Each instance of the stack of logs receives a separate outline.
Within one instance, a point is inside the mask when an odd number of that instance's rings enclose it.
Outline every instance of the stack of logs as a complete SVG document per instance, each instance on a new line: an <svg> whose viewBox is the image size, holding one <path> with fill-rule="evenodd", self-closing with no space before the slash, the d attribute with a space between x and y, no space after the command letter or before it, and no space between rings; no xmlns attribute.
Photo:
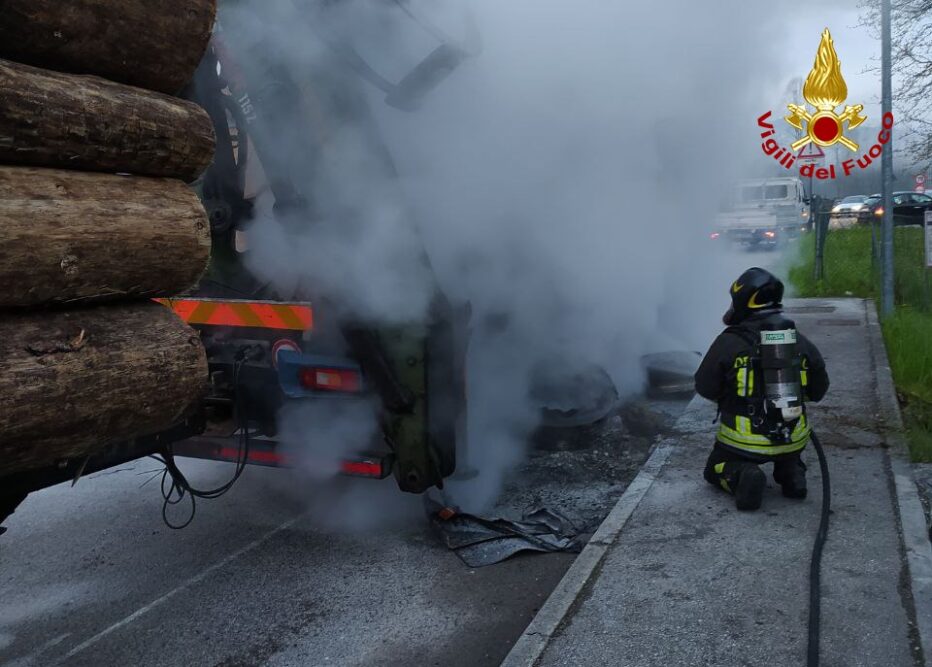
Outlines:
<svg viewBox="0 0 932 667"><path fill-rule="evenodd" d="M196 403L207 382L206 356L196 333L151 298L175 295L195 284L207 265L210 245L208 220L196 194L186 185L208 166L215 150L212 124L204 110L175 96L191 78L207 46L216 10L215 0L3 0L0 16L0 486L6 476L92 455L109 444L160 431L176 423Z"/></svg>

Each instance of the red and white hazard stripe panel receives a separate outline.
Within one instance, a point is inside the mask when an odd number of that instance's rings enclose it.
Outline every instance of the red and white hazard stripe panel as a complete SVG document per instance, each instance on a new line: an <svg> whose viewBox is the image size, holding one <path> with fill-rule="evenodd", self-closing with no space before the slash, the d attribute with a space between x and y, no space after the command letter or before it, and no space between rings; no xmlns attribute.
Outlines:
<svg viewBox="0 0 932 667"><path fill-rule="evenodd" d="M286 330L305 331L313 328L313 312L311 306L305 303L289 303L262 301L172 298L155 300L169 307L185 322L192 325L206 325L248 327Z"/></svg>

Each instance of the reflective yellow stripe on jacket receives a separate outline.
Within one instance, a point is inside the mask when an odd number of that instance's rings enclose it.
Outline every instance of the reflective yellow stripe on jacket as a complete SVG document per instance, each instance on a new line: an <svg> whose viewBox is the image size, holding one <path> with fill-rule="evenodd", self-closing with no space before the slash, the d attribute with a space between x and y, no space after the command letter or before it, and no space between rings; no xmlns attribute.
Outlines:
<svg viewBox="0 0 932 667"><path fill-rule="evenodd" d="M754 453L768 455L776 455L795 452L805 447L808 442L811 430L808 425L805 414L798 421L791 435L790 443L772 443L767 436L753 433L750 418L738 416L735 419L735 429L721 421L717 436L719 441L732 447Z"/></svg>
<svg viewBox="0 0 932 667"><path fill-rule="evenodd" d="M753 394L754 390L754 373L748 356L736 357L734 366L736 370L737 395L743 397L747 397Z"/></svg>

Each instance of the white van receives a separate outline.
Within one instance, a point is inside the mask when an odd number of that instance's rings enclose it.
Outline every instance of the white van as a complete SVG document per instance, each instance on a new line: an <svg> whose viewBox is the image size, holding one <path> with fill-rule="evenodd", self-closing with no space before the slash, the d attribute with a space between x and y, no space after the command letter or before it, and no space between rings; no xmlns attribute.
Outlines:
<svg viewBox="0 0 932 667"><path fill-rule="evenodd" d="M717 216L712 235L712 239L726 239L746 246L775 247L784 241L798 237L799 233L809 228L809 208L805 200L805 192L801 180L795 176L741 181L734 189L724 211Z"/></svg>

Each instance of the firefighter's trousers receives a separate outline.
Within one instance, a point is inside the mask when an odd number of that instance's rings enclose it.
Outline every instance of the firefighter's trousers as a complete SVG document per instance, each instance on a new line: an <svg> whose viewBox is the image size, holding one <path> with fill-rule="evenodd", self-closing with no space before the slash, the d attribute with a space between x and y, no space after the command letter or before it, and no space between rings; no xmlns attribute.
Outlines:
<svg viewBox="0 0 932 667"><path fill-rule="evenodd" d="M802 449L796 452L772 457L765 457L757 455L745 456L735 451L727 450L716 443L709 455L703 475L707 482L729 493L734 494L741 471L747 465L759 465L770 462L774 464L774 479L779 483L793 477L793 472L799 467L805 468L801 460Z"/></svg>

